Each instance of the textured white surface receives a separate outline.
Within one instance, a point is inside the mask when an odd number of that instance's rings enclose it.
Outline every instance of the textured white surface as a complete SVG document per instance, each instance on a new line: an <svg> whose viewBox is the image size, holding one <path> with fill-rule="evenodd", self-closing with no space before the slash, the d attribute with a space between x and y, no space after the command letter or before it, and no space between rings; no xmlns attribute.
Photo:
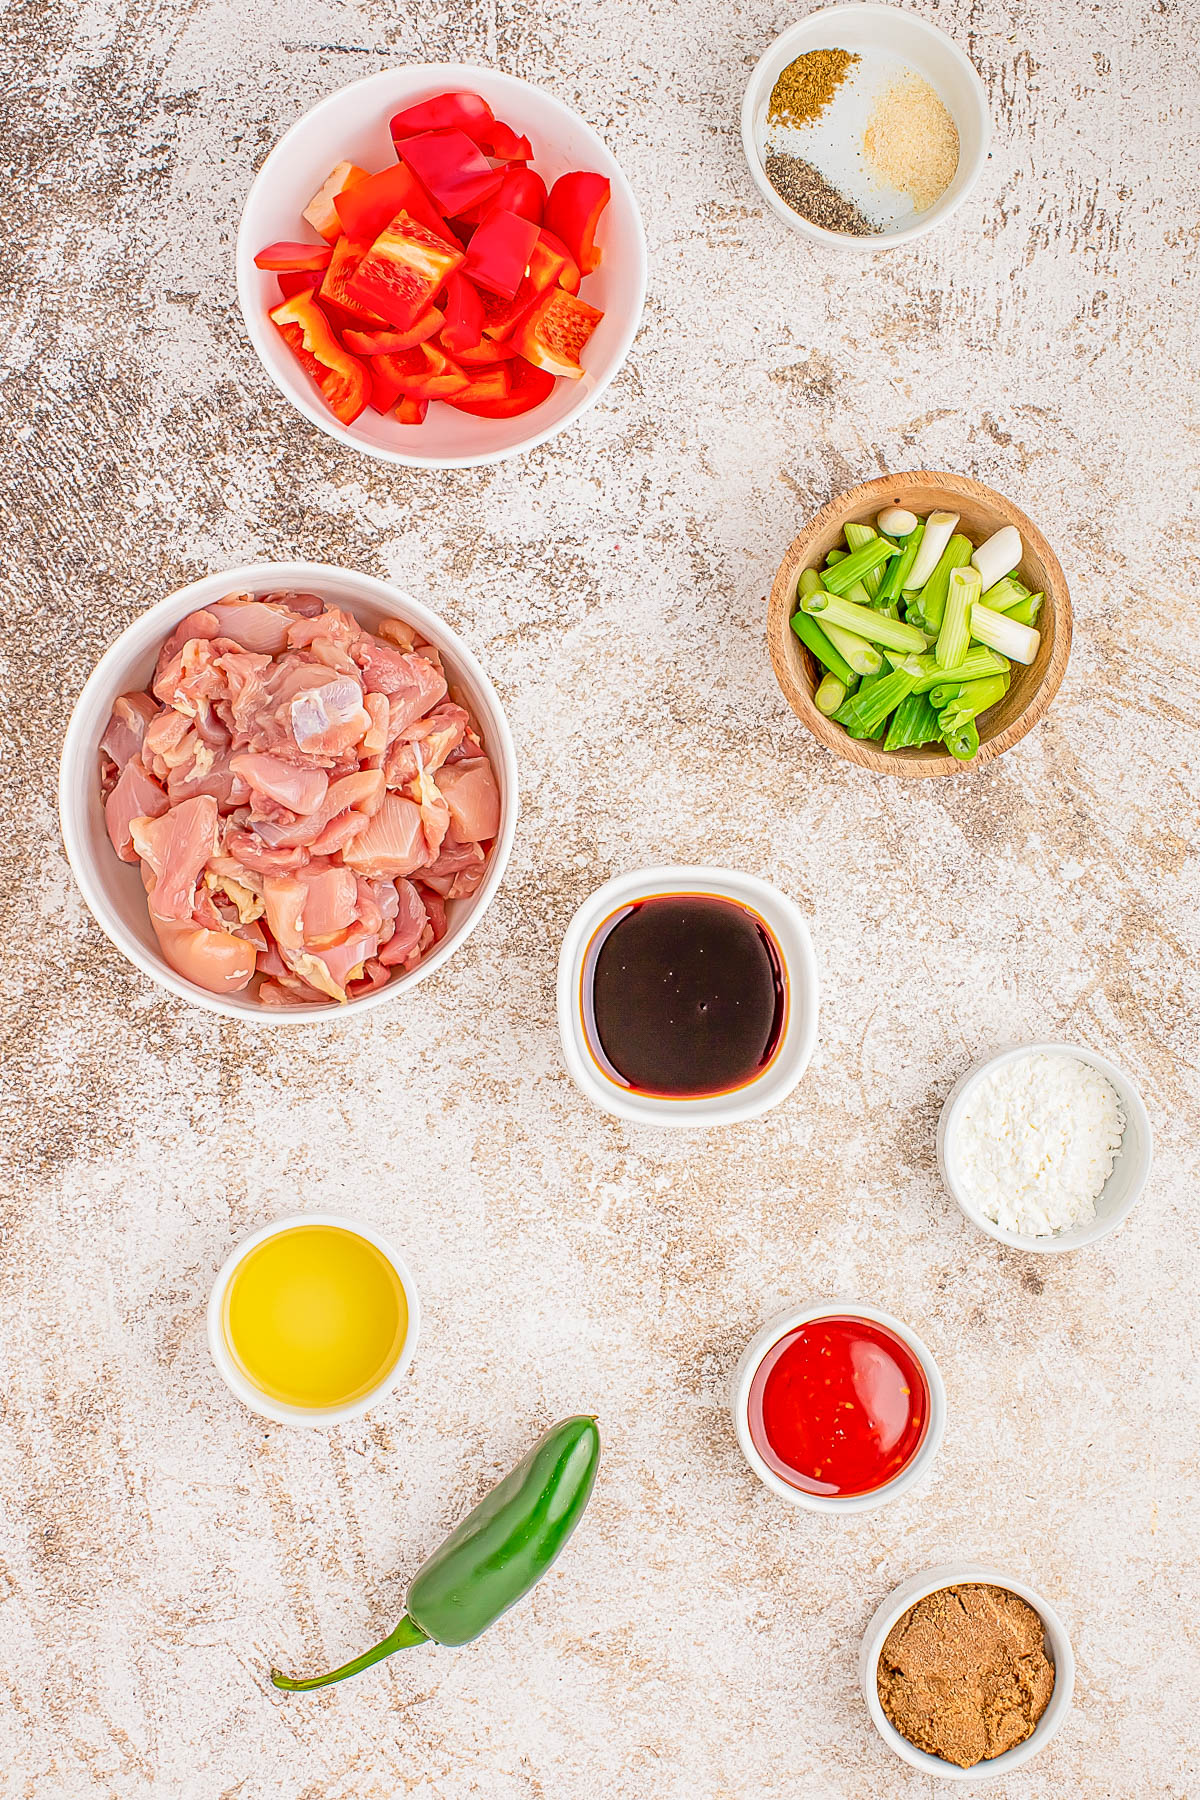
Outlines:
<svg viewBox="0 0 1200 1800"><path fill-rule="evenodd" d="M1022 1572L1062 1610L1080 1659L1076 1708L1047 1754L996 1790L1008 1800L1182 1800L1198 1793L1196 1150L1198 688L1195 629L1197 15L1181 5L923 4L975 56L998 124L983 182L945 230L864 264L811 252L762 209L741 159L737 114L745 74L787 12L669 0L428 7L91 0L10 10L5 314L6 654L4 1352L0 1790L21 1800L392 1800L876 1800L934 1792L879 1744L855 1686L858 1639L877 1602L905 1575L957 1555ZM254 558L301 555L384 573L446 611L497 679L517 736L526 802L509 879L468 952L403 1006L327 1032L265 1036L184 1011L134 976L91 927L63 866L50 803L65 710L102 647L141 607L195 575ZM482 58L549 85L606 135L644 203L653 271L647 318L626 370L582 425L524 461L430 480L356 459L288 413L256 365L234 307L231 241L251 171L297 113L349 77L410 58ZM1071 580L1078 621L1072 665L1046 723L991 769L949 783L893 784L832 761L804 736L777 694L763 642L763 593L795 526L837 488L902 467L963 469L1010 495L1045 528ZM819 1051L792 1101L760 1122L695 1138L627 1129L587 1108L561 1066L552 1007L557 942L579 898L617 870L664 860L740 863L791 891L810 915L825 993ZM936 1354L948 1385L948 1433L930 1484L883 1513L827 1524L777 1503L742 1464L725 1406L731 1370L763 1317L820 1293L868 1296L910 1321ZM202 1310L212 1273L244 1230L302 1206L353 1211L382 1227L412 1262L427 1314L407 1387L376 1415L326 1436L264 1426L234 1404L207 1361ZM1157 1129L1156 1178L1126 1227L1084 1254L1026 1259L973 1232L937 1185L932 1136L942 1098L966 1064L1005 1041L1052 1035L1107 1049L1140 1083ZM568 1554L525 1606L466 1651L413 1653L347 1688L297 1702L267 1688L269 1661L315 1667L360 1649L391 1625L418 1559L554 1415L595 1407L608 1448L596 1500Z"/></svg>

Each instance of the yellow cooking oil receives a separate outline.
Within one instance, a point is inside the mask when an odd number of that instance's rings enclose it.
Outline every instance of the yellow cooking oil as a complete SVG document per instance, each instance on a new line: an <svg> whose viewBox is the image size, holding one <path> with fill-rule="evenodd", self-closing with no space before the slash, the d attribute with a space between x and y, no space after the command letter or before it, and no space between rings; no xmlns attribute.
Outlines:
<svg viewBox="0 0 1200 1800"><path fill-rule="evenodd" d="M391 1263L370 1240L336 1225L314 1224L292 1227L265 1239L242 1259L228 1284L224 1308L225 1335L233 1358L249 1381L269 1398L299 1408L328 1409L350 1404L371 1392L391 1370L401 1352L408 1329L408 1309L403 1285Z"/></svg>

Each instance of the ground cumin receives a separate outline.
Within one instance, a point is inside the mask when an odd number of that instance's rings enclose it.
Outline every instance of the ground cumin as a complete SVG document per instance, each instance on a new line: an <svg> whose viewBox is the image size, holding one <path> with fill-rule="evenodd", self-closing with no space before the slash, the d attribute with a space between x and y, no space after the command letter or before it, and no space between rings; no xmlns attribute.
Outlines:
<svg viewBox="0 0 1200 1800"><path fill-rule="evenodd" d="M860 61L859 55L840 49L824 49L803 54L786 66L775 82L768 104L768 119L798 126L819 117L851 67Z"/></svg>
<svg viewBox="0 0 1200 1800"><path fill-rule="evenodd" d="M1056 1677L1044 1651L1044 1624L1034 1609L1010 1591L992 1585L964 1584L935 1591L912 1606L890 1631L880 1654L876 1682L881 1706L894 1727L916 1747L966 1769L1002 1753L1031 1736L1050 1699Z"/></svg>

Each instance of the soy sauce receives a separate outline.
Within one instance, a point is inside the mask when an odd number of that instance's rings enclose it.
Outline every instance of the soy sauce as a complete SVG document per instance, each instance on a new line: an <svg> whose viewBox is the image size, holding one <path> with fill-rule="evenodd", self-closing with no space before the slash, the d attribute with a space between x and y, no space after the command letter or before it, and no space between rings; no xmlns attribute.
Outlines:
<svg viewBox="0 0 1200 1800"><path fill-rule="evenodd" d="M600 926L589 947L583 971L583 1013L593 1054L609 1076L648 1096L681 1098L717 1095L743 1086L768 1067L778 1047L786 1018L787 989L780 949L763 921L750 909L723 897L693 893L649 897L620 910Z"/></svg>

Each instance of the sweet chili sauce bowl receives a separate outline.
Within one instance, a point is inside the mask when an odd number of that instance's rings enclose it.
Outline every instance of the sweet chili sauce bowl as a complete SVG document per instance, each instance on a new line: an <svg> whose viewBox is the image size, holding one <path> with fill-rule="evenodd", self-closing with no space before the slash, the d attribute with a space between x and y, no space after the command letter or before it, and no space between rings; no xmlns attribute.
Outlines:
<svg viewBox="0 0 1200 1800"><path fill-rule="evenodd" d="M732 1387L731 1410L739 1445L750 1468L772 1493L798 1507L825 1514L850 1515L876 1509L902 1496L928 1474L942 1441L946 1419L946 1396L942 1377L930 1350L916 1333L901 1320L873 1305L855 1301L821 1300L791 1308L770 1319L752 1339L737 1366ZM863 1320L880 1327L897 1338L920 1368L927 1386L929 1409L924 1432L914 1452L895 1476L881 1486L861 1493L838 1495L811 1492L786 1480L762 1455L751 1430L751 1406L756 1377L763 1362L780 1343L803 1326L834 1317Z"/></svg>
<svg viewBox="0 0 1200 1800"><path fill-rule="evenodd" d="M967 775L993 761L1022 739L1045 715L1062 681L1070 652L1073 618L1068 588L1057 557L1039 528L1014 503L972 478L946 472L910 471L879 477L833 497L799 532L779 565L768 602L767 639L774 672L785 699L806 729L835 755L865 771L908 779ZM941 743L886 752L867 740L855 739L817 708L814 696L823 672L790 627L801 572L821 567L829 550L841 541L846 522L873 523L879 511L893 504L921 514L941 509L960 515L960 530L978 544L1006 525L1015 526L1021 535L1024 555L1016 573L1045 599L1037 622L1041 640L1035 660L1027 668L1013 663L1011 685L1001 701L979 717L980 748L970 762L958 762Z"/></svg>
<svg viewBox="0 0 1200 1800"><path fill-rule="evenodd" d="M494 69L465 64L421 64L381 71L335 91L302 116L270 151L247 195L237 235L236 268L238 299L250 340L269 378L292 407L327 436L379 460L419 468L463 468L496 462L532 449L579 419L611 383L627 356L639 326L646 292L647 252L640 212L630 184L601 137L573 110L544 89ZM529 136L534 148L533 166L550 187L561 174L580 168L608 176L612 194L596 234L603 261L584 281L582 297L605 314L583 353L584 375L578 380L561 379L542 406L510 420L488 420L434 404L423 424L413 428L368 409L349 427L334 417L267 316L280 297L276 276L255 268L254 255L276 240L318 240L300 215L337 163L347 159L374 173L396 162L388 121L397 111L455 88L477 93L514 129Z"/></svg>
<svg viewBox="0 0 1200 1800"><path fill-rule="evenodd" d="M98 662L76 702L67 729L60 763L59 806L64 845L76 881L93 918L118 951L142 974L181 1001L225 1017L261 1025L314 1024L342 1021L407 994L460 950L494 898L504 874L515 833L518 801L516 753L502 705L491 681L462 638L434 611L381 579L327 565L297 562L248 565L199 579L152 606L121 633ZM109 840L100 792L99 744L118 695L145 687L152 676L161 644L186 615L232 593L264 594L284 590L312 593L346 610L369 629L392 616L413 625L439 651L452 688L460 692L479 723L501 794L501 823L484 879L475 895L448 905L448 933L416 967L377 989L340 1005L268 1007L249 992L225 995L208 991L178 974L165 960L152 928L139 867L119 861Z"/></svg>
<svg viewBox="0 0 1200 1800"><path fill-rule="evenodd" d="M405 1375L415 1354L420 1326L420 1307L415 1283L407 1264L385 1237L368 1224L329 1213L317 1212L289 1216L263 1226L238 1243L221 1267L213 1283L206 1318L207 1341L216 1369L233 1394L254 1413L278 1423L326 1429L363 1415L394 1390ZM392 1271L405 1300L406 1318L404 1336L394 1359L368 1392L345 1404L311 1408L286 1403L268 1393L250 1379L233 1348L228 1319L228 1302L234 1277L250 1255L269 1240L298 1229L324 1227L350 1234L370 1244Z"/></svg>
<svg viewBox="0 0 1200 1800"><path fill-rule="evenodd" d="M744 872L706 866L670 865L649 868L612 878L582 903L571 920L561 946L557 980L557 1016L563 1053L570 1075L581 1092L603 1110L626 1121L675 1128L699 1128L726 1125L756 1117L783 1101L801 1080L816 1042L820 983L808 926L794 901L766 881ZM784 985L783 1022L771 1058L756 1076L731 1091L680 1097L641 1092L624 1083L603 1061L588 1024L585 986L590 948L615 916L647 899L696 896L723 899L745 909L766 930L777 952Z"/></svg>
<svg viewBox="0 0 1200 1800"><path fill-rule="evenodd" d="M935 1566L902 1582L879 1606L866 1629L859 1657L859 1680L871 1720L886 1745L899 1757L926 1776L946 1781L976 1785L1011 1773L1036 1756L1060 1730L1071 1707L1075 1674L1075 1661L1069 1636L1059 1614L1042 1596L1022 1580L989 1566L963 1561ZM947 1587L969 1584L996 1586L1019 1596L1040 1616L1044 1629L1045 1652L1055 1671L1055 1683L1047 1706L1030 1737L1002 1754L965 1768L917 1748L889 1721L878 1694L878 1664L888 1634L910 1608L929 1595Z"/></svg>

